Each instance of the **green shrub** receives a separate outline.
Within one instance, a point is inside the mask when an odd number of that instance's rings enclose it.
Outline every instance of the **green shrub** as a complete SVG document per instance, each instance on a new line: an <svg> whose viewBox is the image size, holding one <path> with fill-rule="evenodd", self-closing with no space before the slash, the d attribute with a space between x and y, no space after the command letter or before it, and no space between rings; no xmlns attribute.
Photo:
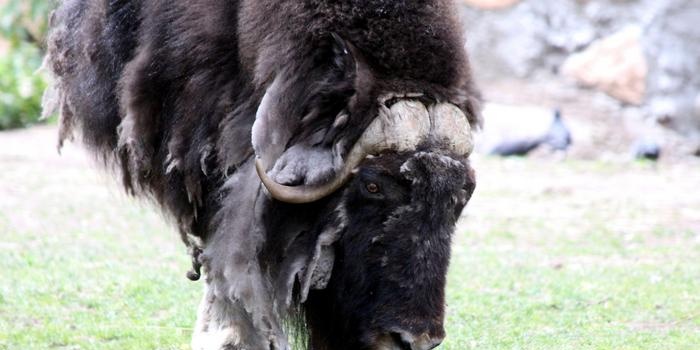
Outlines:
<svg viewBox="0 0 700 350"><path fill-rule="evenodd" d="M0 5L0 35L2 40L8 43L8 48L7 52L0 53L0 130L28 125L38 121L41 114L41 98L46 85L46 75L39 70L44 54L43 46L45 42L48 14L54 5L54 1L38 0L8 0L4 5Z"/></svg>
<svg viewBox="0 0 700 350"><path fill-rule="evenodd" d="M55 5L55 1L49 0L6 0L4 5L0 5L0 34L14 45L20 42L29 42L39 46L43 46L47 31L48 19L48 15Z"/></svg>
<svg viewBox="0 0 700 350"><path fill-rule="evenodd" d="M41 114L41 98L46 85L45 76L37 71L41 64L42 54L38 48L28 43L23 43L15 47L7 54L0 57L0 130L5 129L19 127L37 122Z"/></svg>

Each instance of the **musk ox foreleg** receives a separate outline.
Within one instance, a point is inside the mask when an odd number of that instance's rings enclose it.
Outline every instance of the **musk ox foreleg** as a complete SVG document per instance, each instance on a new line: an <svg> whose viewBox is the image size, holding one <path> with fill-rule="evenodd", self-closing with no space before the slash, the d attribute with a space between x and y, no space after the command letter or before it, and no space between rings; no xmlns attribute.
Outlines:
<svg viewBox="0 0 700 350"><path fill-rule="evenodd" d="M251 157L226 182L222 189L223 207L217 214L213 224L217 228L205 243L201 258L208 288L199 313L193 344L195 349L208 350L288 350L287 339L282 328L281 317L275 305L273 288L267 272L258 259L265 237L261 223L261 206L264 199Z"/></svg>
<svg viewBox="0 0 700 350"><path fill-rule="evenodd" d="M234 302L225 298L217 297L213 289L207 283L202 300L199 306L197 318L191 344L193 350L271 350L260 342L260 338L249 316L240 302Z"/></svg>

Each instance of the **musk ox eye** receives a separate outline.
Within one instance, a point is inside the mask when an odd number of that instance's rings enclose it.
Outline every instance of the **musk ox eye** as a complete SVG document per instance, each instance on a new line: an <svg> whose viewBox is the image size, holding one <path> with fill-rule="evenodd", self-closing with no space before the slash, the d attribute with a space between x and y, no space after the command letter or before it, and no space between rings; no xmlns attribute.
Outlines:
<svg viewBox="0 0 700 350"><path fill-rule="evenodd" d="M375 183L368 183L367 185L366 183L366 188L369 193L376 194L380 192L380 186Z"/></svg>

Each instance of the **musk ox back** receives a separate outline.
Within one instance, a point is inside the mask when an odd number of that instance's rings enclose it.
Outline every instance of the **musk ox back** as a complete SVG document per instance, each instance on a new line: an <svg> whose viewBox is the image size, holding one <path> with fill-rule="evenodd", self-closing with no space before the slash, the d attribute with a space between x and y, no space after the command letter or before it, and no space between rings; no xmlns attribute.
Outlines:
<svg viewBox="0 0 700 350"><path fill-rule="evenodd" d="M467 160L472 148L471 129L478 124L478 99L472 83L454 3L448 0L402 1L364 0L152 0L65 0L52 16L47 63L56 80L47 94L45 109L61 112L59 143L77 136L102 163L119 175L128 193L154 200L174 220L194 262L188 277L195 280L204 274L207 288L199 310L193 345L195 349L289 349L287 334L293 328L303 331L309 349L431 349L444 338L444 286L454 225L474 189L474 176Z"/></svg>

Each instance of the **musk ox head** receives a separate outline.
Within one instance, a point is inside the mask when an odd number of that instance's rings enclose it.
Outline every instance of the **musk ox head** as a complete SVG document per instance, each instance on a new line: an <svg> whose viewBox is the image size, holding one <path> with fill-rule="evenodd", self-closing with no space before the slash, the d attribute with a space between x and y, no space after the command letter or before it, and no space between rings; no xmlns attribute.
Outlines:
<svg viewBox="0 0 700 350"><path fill-rule="evenodd" d="M455 223L474 188L474 181L463 158L453 153L446 154L431 146L421 150L401 152L387 151L360 163L355 174L344 187L339 199L346 216L342 233L335 245L335 263L326 288L312 292L306 304L306 316L311 329L321 336L311 338L318 349L432 349L444 339L444 287L450 252L450 243Z"/></svg>
<svg viewBox="0 0 700 350"><path fill-rule="evenodd" d="M455 224L475 188L475 180L467 159L473 147L470 123L464 111L449 101L443 101L423 91L373 92L371 73L351 46L336 37L336 52L342 57L336 60L334 75L340 79L336 84L351 92L343 103L330 108L321 108L326 114L332 111L332 124L318 128L310 138L294 139L294 120L284 115L287 90L293 85L281 74L270 84L260 106L253 131L257 174L271 197L280 202L299 205L318 214L315 236L332 243L309 268L314 270L301 286L304 315L310 330L309 348L316 350L360 349L375 350L423 350L435 348L445 336L444 325L445 284L450 255L451 238ZM366 120L365 127L349 126L352 120ZM352 134L356 129L362 130L358 137ZM323 92L334 94L327 86Z"/></svg>

